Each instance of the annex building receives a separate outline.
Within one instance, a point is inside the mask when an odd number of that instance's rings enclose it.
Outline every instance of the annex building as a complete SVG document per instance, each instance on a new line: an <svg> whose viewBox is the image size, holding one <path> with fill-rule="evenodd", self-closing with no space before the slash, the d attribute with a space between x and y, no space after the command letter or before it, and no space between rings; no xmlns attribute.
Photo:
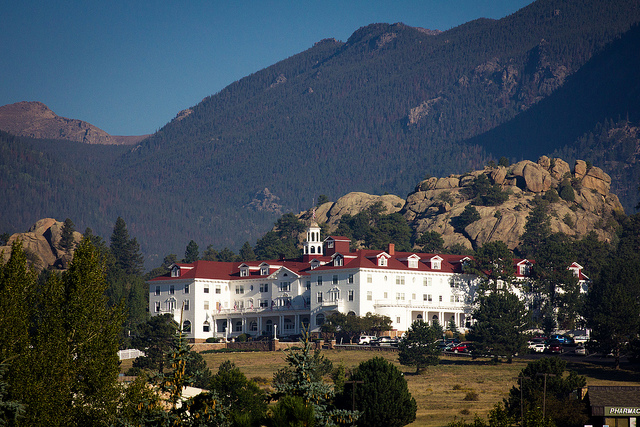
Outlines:
<svg viewBox="0 0 640 427"><path fill-rule="evenodd" d="M313 222L307 230L302 256L297 259L286 259L243 262L197 261L191 264L175 264L167 275L149 280L149 310L152 315L171 313L178 323L182 318L183 328L191 342L202 342L211 337L230 339L243 333L254 336L267 335L283 336L300 334L303 328L317 333L329 314L336 312L361 316L371 313L388 316L392 321L392 328L399 333L404 332L418 319L431 323L437 320L444 328L453 319L457 327L464 330L469 326L478 277L464 272L464 265L471 260L468 256L403 252L396 252L392 243L386 251L372 250L350 251L350 238L333 235L320 241L320 227ZM529 274L531 263L526 260L516 260L516 274L522 280Z"/></svg>

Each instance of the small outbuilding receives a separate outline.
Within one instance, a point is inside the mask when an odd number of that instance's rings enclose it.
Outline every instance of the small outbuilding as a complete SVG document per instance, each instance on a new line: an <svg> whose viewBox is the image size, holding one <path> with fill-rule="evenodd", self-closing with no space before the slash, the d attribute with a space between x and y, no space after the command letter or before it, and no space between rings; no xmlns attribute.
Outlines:
<svg viewBox="0 0 640 427"><path fill-rule="evenodd" d="M605 426L614 427L640 427L639 419L640 421L640 386L588 386L587 396L590 408L591 422L593 427L601 427Z"/></svg>

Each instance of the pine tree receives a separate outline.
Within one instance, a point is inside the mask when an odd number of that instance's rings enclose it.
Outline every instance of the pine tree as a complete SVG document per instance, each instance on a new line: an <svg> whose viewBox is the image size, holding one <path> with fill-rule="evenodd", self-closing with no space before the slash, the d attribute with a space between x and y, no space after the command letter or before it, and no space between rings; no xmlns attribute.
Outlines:
<svg viewBox="0 0 640 427"><path fill-rule="evenodd" d="M345 401L354 392L356 409L361 412L358 421L359 425L364 425L372 427L400 427L411 423L416 420L417 405L415 400L409 392L406 380L401 372L391 363L380 357L375 357L361 363L350 377L350 381L364 381L360 384L347 383L343 397Z"/></svg>
<svg viewBox="0 0 640 427"><path fill-rule="evenodd" d="M416 367L416 373L419 374L427 366L433 366L438 364L441 351L436 345L437 340L441 338L435 329L421 320L416 320L406 332L404 339L399 343L399 363L403 365Z"/></svg>
<svg viewBox="0 0 640 427"><path fill-rule="evenodd" d="M249 242L245 242L241 248L239 252L239 255L242 261L255 261L257 258Z"/></svg>
<svg viewBox="0 0 640 427"><path fill-rule="evenodd" d="M68 217L64 222L61 231L61 235L60 246L67 251L72 250L75 244L74 235L75 228L74 223Z"/></svg>
<svg viewBox="0 0 640 427"><path fill-rule="evenodd" d="M188 263L189 264L199 260L199 249L197 244L194 240L190 240L185 250L185 255L183 261L184 263Z"/></svg>
<svg viewBox="0 0 640 427"><path fill-rule="evenodd" d="M135 237L130 240L125 221L119 216L116 221L110 241L111 243L110 249L115 259L115 266L126 274L141 274L143 263L143 259L140 253L140 247Z"/></svg>

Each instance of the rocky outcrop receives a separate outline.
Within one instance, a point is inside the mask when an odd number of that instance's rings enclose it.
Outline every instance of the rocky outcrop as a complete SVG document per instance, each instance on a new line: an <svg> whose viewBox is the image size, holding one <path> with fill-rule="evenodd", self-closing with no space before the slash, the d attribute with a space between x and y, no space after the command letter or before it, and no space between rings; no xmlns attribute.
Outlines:
<svg viewBox="0 0 640 427"><path fill-rule="evenodd" d="M490 167L460 175L452 175L440 178L432 177L420 182L406 200L394 195L375 196L364 193L350 193L333 202L327 202L317 208L315 214L317 223L328 223L330 232L334 232L344 214L355 215L377 202L381 202L386 209L385 213L401 212L406 218L416 237L427 231L434 231L442 235L446 247L461 245L471 248L477 248L490 241L504 241L511 250L517 247L524 232L528 216L534 206L534 198L542 196L549 200L548 211L553 232L560 232L579 238L594 230L601 240L610 240L615 236L616 217L623 209L616 195L609 193L611 178L598 167L591 167L582 160L576 161L572 170L568 163L558 158L553 159L543 156L536 162L522 161L508 167L502 166ZM486 175L491 183L499 185L501 189L509 194L508 200L497 206L474 206L481 218L458 231L452 224L452 219L461 215L467 205L471 204L468 189L481 174ZM564 200L559 197L560 187L571 183L575 200ZM300 214L301 219L310 220L312 211Z"/></svg>
<svg viewBox="0 0 640 427"><path fill-rule="evenodd" d="M133 136L113 136L91 124L77 119L70 119L58 116L44 104L39 102L20 102L0 107L0 130L19 136L47 139L60 139L81 142L89 144L135 144L149 135Z"/></svg>
<svg viewBox="0 0 640 427"><path fill-rule="evenodd" d="M67 251L60 245L62 233L63 222L57 221L51 218L47 218L37 221L27 232L13 234L9 239L6 246L0 247L0 252L5 263L10 257L13 243L17 240L21 241L28 260L29 265L37 272L50 268L59 269L66 269L72 258L74 249ZM78 232L74 232L74 240L76 244L81 240L82 234Z"/></svg>
<svg viewBox="0 0 640 427"><path fill-rule="evenodd" d="M384 213L387 214L398 212L401 210L405 203L404 199L394 195L386 195L378 196L360 192L352 192L342 197L336 202L328 202L323 204L316 209L316 221L319 223L327 223L332 231L336 228L341 217L346 214L355 215L368 208L379 201L385 209ZM301 219L307 220L311 218L312 212L308 211L301 214Z"/></svg>
<svg viewBox="0 0 640 427"><path fill-rule="evenodd" d="M570 201L550 197L549 212L552 230L576 237L580 237L594 230L603 241L614 238L615 213L622 213L623 209L617 197L609 192L611 178L598 167L588 167L585 161L577 160L572 171L563 159L553 159L543 156L537 162L523 161L507 167L501 166L444 178L431 178L418 184L415 191L409 195L402 212L418 236L429 230L442 234L446 247L457 244L477 248L487 242L499 240L503 241L512 249L518 246L529 213L534 206L533 199L559 187L566 180L571 182L576 200ZM500 185L502 190L510 193L508 200L498 206L475 206L481 218L465 227L463 231L454 229L450 220L460 215L471 201L464 190L481 174L485 174L492 183Z"/></svg>

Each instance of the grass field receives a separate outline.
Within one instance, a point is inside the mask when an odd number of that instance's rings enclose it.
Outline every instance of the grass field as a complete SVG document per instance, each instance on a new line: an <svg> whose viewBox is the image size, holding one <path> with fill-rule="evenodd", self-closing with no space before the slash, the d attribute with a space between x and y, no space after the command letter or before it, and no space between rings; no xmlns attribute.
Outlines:
<svg viewBox="0 0 640 427"><path fill-rule="evenodd" d="M440 365L428 368L422 375L415 375L413 368L399 365L396 352L376 352L338 349L322 351L324 355L336 365L343 364L348 370L355 367L361 362L375 356L380 356L395 364L405 375L411 393L416 400L418 406L417 419L411 426L444 426L456 417L471 420L476 413L484 418L494 404L501 401L515 384L517 375L527 364L528 360L515 359L512 364L502 363L495 365L491 364L488 359L473 360L467 357L442 356ZM284 351L262 352L211 354L202 354L209 368L215 373L222 362L231 359L249 379L257 377L270 381L274 372L286 365ZM621 370L617 372L601 359L582 359L574 356L568 363L567 368L587 377L587 385L640 385L640 373L636 371ZM464 400L469 392L477 392L477 400Z"/></svg>

